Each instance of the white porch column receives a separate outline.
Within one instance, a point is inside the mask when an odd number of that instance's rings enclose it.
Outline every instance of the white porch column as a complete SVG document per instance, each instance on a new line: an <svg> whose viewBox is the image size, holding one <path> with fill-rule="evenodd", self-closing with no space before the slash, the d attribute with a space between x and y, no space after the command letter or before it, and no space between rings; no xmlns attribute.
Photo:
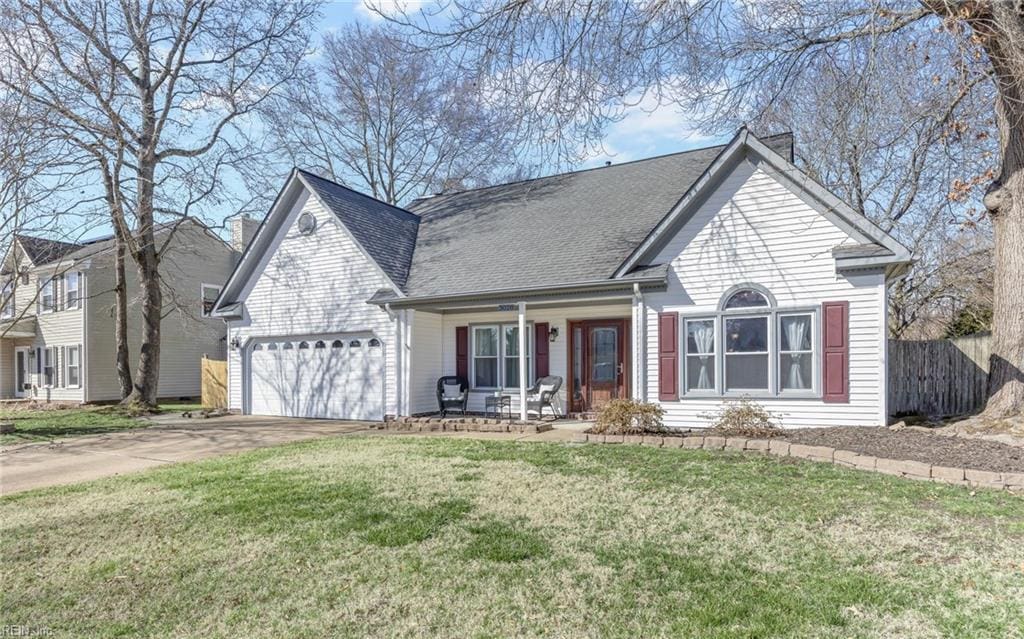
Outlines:
<svg viewBox="0 0 1024 639"><path fill-rule="evenodd" d="M527 346L526 323L526 303L522 301L518 303L518 359L519 379L520 401L520 420L525 421L528 419L526 398L527 386L527 365L526 354Z"/></svg>

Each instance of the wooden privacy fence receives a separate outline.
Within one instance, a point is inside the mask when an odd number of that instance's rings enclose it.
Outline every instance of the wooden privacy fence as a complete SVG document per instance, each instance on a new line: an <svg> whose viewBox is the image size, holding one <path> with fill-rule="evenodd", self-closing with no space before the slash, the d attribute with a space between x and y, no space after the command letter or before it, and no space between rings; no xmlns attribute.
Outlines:
<svg viewBox="0 0 1024 639"><path fill-rule="evenodd" d="M888 365L888 406L890 414L958 415L980 410L985 404L991 342L991 336L987 334L946 340L932 340L912 341L889 340Z"/></svg>
<svg viewBox="0 0 1024 639"><path fill-rule="evenodd" d="M223 360L213 360L204 356L202 360L201 375L201 399L203 408L209 409L220 408L227 408L227 362Z"/></svg>

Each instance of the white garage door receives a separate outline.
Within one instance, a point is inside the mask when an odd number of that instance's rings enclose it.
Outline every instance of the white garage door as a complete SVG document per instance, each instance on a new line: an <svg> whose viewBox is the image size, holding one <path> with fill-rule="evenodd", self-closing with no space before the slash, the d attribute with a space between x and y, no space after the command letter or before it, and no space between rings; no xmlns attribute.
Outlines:
<svg viewBox="0 0 1024 639"><path fill-rule="evenodd" d="M298 338L270 338L256 340L250 347L250 413L258 415L381 421L384 415L384 348L378 339L365 335L327 335Z"/></svg>

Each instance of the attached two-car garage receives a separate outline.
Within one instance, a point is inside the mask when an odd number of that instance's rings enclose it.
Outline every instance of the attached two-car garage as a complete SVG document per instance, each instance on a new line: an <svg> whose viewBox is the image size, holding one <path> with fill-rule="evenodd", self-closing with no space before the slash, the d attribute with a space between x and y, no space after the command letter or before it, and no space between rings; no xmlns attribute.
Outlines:
<svg viewBox="0 0 1024 639"><path fill-rule="evenodd" d="M378 338L366 333L262 338L253 340L248 347L247 384L250 414L291 417L381 421L384 417L384 383L385 367L384 346Z"/></svg>

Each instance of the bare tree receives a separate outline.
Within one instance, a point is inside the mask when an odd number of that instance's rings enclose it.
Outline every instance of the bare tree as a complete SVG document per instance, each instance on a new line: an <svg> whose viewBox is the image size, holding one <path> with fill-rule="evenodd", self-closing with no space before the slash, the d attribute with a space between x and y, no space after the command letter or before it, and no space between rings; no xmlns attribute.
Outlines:
<svg viewBox="0 0 1024 639"><path fill-rule="evenodd" d="M431 192L487 184L497 171L515 165L515 121L499 110L490 108L480 88L465 75L428 52L415 52L392 27L355 25L324 35L321 55L309 63L306 69L266 111L273 132L294 165L307 167L394 205Z"/></svg>
<svg viewBox="0 0 1024 639"><path fill-rule="evenodd" d="M419 35L430 46L452 52L450 63L470 65L509 91L523 94L523 108L542 110L562 126L547 131L587 143L599 138L602 124L620 114L624 99L647 92L675 101L697 114L705 129L716 131L758 118L820 68L823 60L849 58L864 46L871 57L901 55L941 70L930 80L947 87L950 98L960 94L989 96L989 104L958 120L953 112L937 112L935 119L961 134L987 135L997 139L996 170L975 174L975 163L954 167L964 173L943 191L963 201L984 190L984 204L994 235L993 345L986 416L997 418L1024 413L1024 317L1020 305L1024 292L1024 22L1020 3L1007 0L851 0L825 3L782 0L742 3L714 0L692 3L626 3L588 0L510 1L482 5L455 0L418 13L384 16ZM880 93L922 80L919 73L878 77Z"/></svg>
<svg viewBox="0 0 1024 639"><path fill-rule="evenodd" d="M256 162L262 147L247 135L255 128L255 110L293 76L306 47L310 19L317 6L312 0L268 4L257 0L154 0L146 3L106 0L15 0L0 10L0 88L20 95L44 113L52 128L48 135L89 154L92 180L97 183L118 241L135 266L140 284L143 325L141 346L132 392L126 401L152 406L156 403L160 361L160 324L165 304L160 275L161 260L175 229L156 238L160 220L171 223L235 204L226 185ZM120 309L117 325L124 328Z"/></svg>

